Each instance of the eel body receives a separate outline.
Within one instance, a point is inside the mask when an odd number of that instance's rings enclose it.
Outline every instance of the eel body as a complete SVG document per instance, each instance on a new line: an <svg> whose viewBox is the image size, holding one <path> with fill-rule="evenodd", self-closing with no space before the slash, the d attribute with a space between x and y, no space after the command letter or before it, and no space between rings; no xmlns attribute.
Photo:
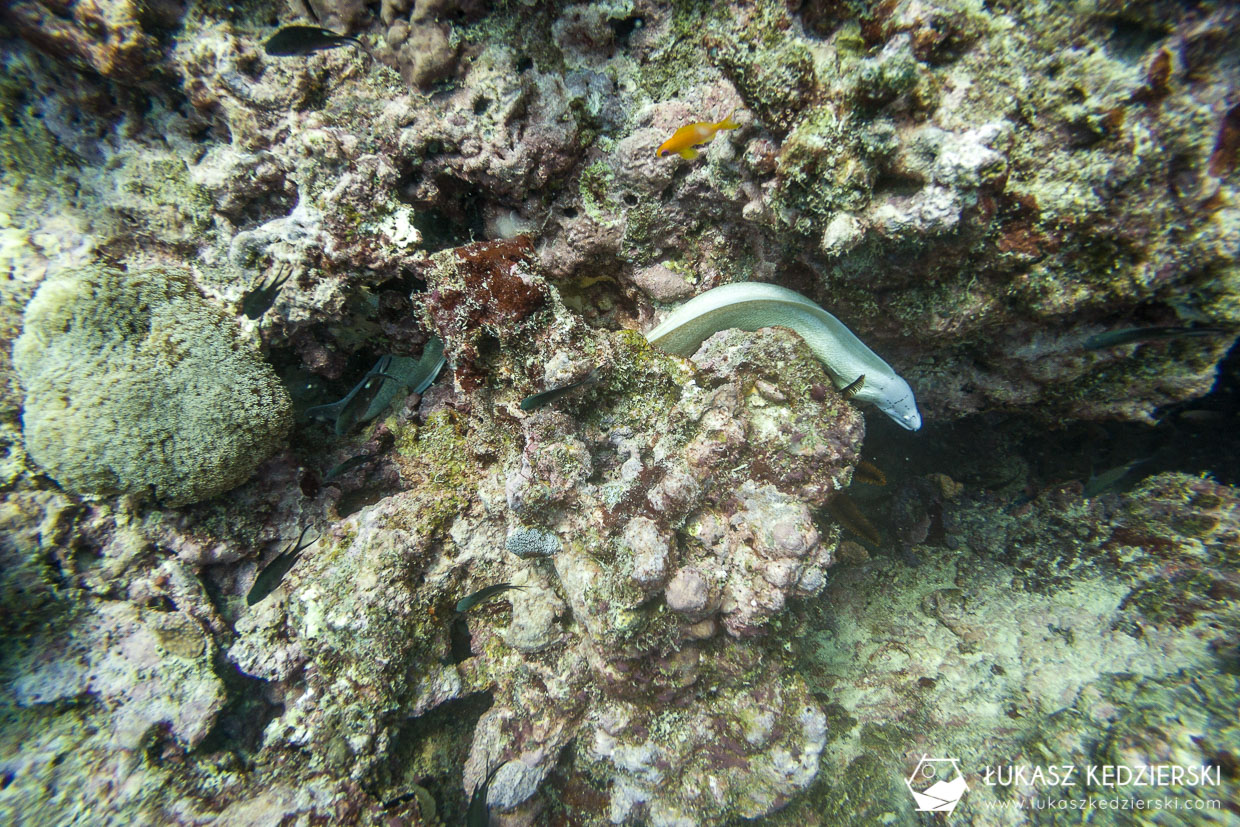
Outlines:
<svg viewBox="0 0 1240 827"><path fill-rule="evenodd" d="M735 328L750 331L777 326L789 328L801 336L828 371L837 389L846 388L864 374L865 379L853 398L871 403L904 428L917 431L922 425L911 386L834 316L794 291L764 283L742 282L722 286L708 291L679 306L662 322L647 333L646 340L669 353L690 357L705 339L721 330Z"/></svg>

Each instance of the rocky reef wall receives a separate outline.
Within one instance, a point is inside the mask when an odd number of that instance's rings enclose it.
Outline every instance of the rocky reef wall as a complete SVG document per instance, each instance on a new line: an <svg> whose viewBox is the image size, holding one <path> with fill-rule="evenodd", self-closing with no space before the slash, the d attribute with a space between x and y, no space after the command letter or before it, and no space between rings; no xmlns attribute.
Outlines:
<svg viewBox="0 0 1240 827"><path fill-rule="evenodd" d="M1081 760L1223 762L1240 753L1233 713L1240 623L1235 482L1130 464L1114 477L1021 459L1056 447L1058 428L1158 422L1209 392L1240 326L1240 18L1228 4L927 2L335 2L248 3L14 0L0 12L0 332L0 363L0 814L89 823L454 823L481 816L505 824L918 823L902 782L930 744L977 766L1061 750ZM800 337L784 328L716 333L688 360L658 351L641 336L684 299L738 280L779 283L830 309L914 387L927 428L907 435L846 395ZM361 42L301 55L271 56L262 44L280 25L318 23ZM365 405L398 369L441 346L448 365L429 387ZM682 125L736 119L690 158L657 151ZM955 815L979 826L1030 789L977 790Z"/></svg>

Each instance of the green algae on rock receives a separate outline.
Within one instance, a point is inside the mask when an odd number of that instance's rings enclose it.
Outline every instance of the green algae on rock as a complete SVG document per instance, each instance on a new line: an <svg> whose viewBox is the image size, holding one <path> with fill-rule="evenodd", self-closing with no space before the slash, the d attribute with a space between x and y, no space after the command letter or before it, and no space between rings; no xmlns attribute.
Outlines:
<svg viewBox="0 0 1240 827"><path fill-rule="evenodd" d="M232 319L203 299L184 272L156 268L129 274L98 265L47 278L27 307L22 334L14 345L14 364L25 393L24 436L30 456L65 488L79 494L152 496L173 506L207 499L240 484L281 444L292 422L290 398L270 367L242 339Z"/></svg>

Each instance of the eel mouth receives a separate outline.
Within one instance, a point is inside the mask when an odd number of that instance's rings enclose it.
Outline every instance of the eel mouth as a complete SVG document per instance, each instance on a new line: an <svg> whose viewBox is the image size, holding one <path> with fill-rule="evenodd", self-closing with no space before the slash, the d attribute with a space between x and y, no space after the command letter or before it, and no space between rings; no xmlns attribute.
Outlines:
<svg viewBox="0 0 1240 827"><path fill-rule="evenodd" d="M911 395L906 395L900 399L883 406L879 409L902 427L911 431L918 431L922 424L921 416Z"/></svg>

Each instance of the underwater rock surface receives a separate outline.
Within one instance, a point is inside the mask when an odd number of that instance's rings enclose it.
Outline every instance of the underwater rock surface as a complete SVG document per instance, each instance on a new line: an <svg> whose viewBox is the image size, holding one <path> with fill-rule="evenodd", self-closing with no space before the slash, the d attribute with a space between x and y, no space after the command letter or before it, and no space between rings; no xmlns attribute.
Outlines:
<svg viewBox="0 0 1240 827"><path fill-rule="evenodd" d="M1173 445L1114 461L1065 456L1064 430L1162 422L1234 452L1235 402L1188 403L1236 380L1225 358L1240 329L1240 13L1225 3L731 2L492 3L413 0L242 3L19 0L0 8L0 820L5 823L456 824L487 809L503 825L921 824L905 781L929 752L958 758L970 783L952 824L1063 824L1063 814L1031 806L1045 789L982 783L982 767L1000 764L1173 764L1227 768L1219 785L1162 792L1222 804L1218 824L1237 814L1240 495L1234 477L1184 473ZM680 301L738 280L793 288L837 316L913 386L927 427L912 435L838 392L803 340L785 327L715 333L688 359L662 353L643 338ZM293 56L269 56L262 44L288 24L318 24L366 45ZM343 398L367 376L378 416L323 426L304 412ZM655 152L681 126L731 117L741 126L717 133L692 159ZM419 395L371 366L438 354L449 364Z"/></svg>

